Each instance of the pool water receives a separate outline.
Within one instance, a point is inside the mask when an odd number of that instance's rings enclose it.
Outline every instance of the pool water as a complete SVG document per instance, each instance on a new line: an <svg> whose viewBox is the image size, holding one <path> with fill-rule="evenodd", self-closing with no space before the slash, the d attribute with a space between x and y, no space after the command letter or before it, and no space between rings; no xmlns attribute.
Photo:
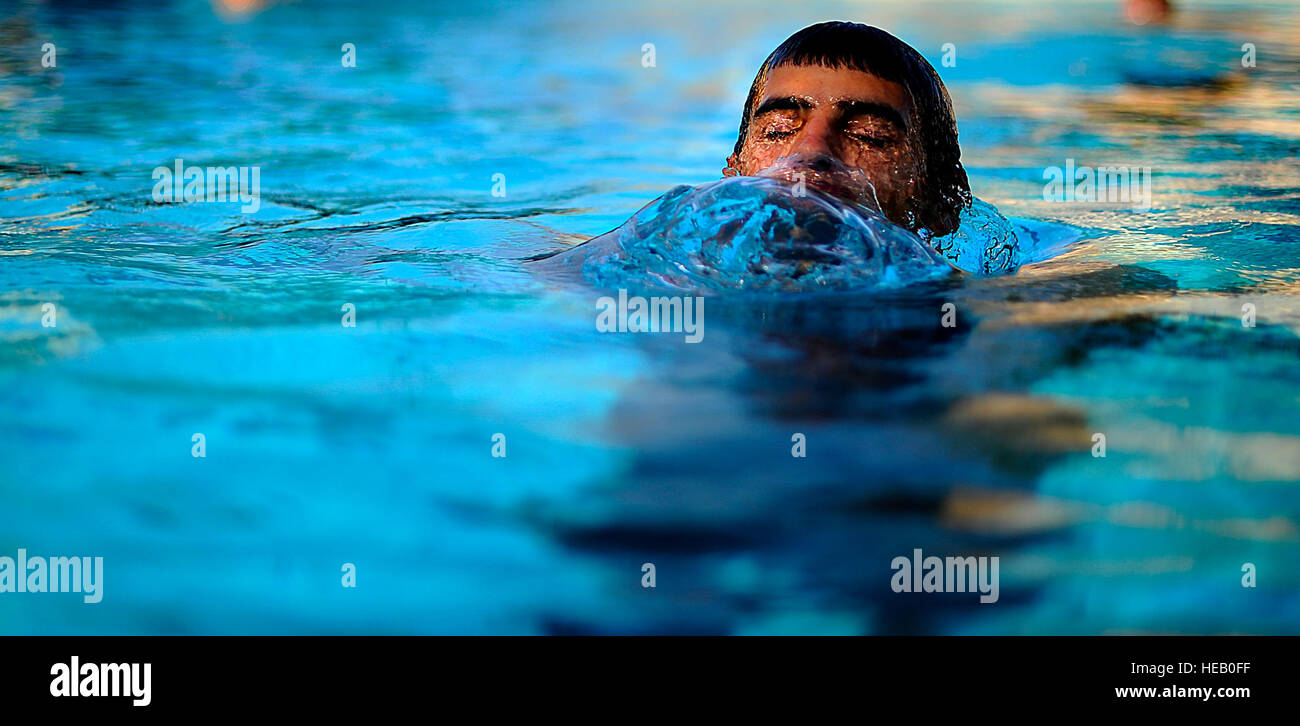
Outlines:
<svg viewBox="0 0 1300 726"><path fill-rule="evenodd" d="M1186 2L1170 27L1126 27L1114 2L1054 2L734 3L285 3L230 18L195 2L7 4L0 33L0 554L103 556L103 601L92 605L71 594L0 593L0 633L222 634L233 633L1300 633L1300 26L1300 6L1283 2ZM1035 238L1063 242L1012 275L957 275L910 285L755 295L709 290L703 337L598 333L593 323L600 286L559 282L522 261L611 230L668 189L718 180L752 75L765 55L795 29L827 18L865 21L896 33L934 63L953 96L972 191ZM924 554L999 557L999 600L982 605L972 593L894 593L892 560ZM1068 164L1151 167L1151 208L1044 199L1044 170ZM259 168L261 204L155 202L154 168L190 165ZM42 67L43 43L57 47L57 66ZM356 67L341 64L343 43L354 44ZM342 587L343 563L355 566L355 587Z"/></svg>

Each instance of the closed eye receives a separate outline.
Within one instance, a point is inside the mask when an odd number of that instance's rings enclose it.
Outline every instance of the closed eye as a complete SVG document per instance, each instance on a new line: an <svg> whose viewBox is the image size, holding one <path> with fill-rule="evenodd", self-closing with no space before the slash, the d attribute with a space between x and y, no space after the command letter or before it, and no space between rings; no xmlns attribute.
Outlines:
<svg viewBox="0 0 1300 726"><path fill-rule="evenodd" d="M853 131L846 134L852 139L859 142L874 146L885 146L893 141L892 137L886 134L864 131Z"/></svg>

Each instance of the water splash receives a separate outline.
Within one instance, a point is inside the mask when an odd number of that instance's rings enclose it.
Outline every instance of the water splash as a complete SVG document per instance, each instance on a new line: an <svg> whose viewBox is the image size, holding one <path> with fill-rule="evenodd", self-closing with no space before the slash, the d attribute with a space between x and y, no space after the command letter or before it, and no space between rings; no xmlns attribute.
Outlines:
<svg viewBox="0 0 1300 726"><path fill-rule="evenodd" d="M692 291L751 290L770 292L840 291L899 286L949 276L957 270L980 275L1011 273L1022 263L1016 228L990 205L980 201L963 212L960 230L932 241L924 231L919 236L892 223L870 207L771 177L735 177L696 187L678 186L642 209L616 230L540 262L539 267L566 271L600 287L660 287Z"/></svg>
<svg viewBox="0 0 1300 726"><path fill-rule="evenodd" d="M931 244L944 257L961 270L975 275L995 275L1015 272L1026 260L1016 227L993 206L977 198L971 205L962 209L958 229L948 235L931 239ZM922 235L928 237L923 230Z"/></svg>

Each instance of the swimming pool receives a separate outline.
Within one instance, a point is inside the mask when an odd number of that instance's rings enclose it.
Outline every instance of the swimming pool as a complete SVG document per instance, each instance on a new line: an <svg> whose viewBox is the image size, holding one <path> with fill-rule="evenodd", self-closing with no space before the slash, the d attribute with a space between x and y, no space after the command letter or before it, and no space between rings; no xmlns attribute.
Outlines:
<svg viewBox="0 0 1300 726"><path fill-rule="evenodd" d="M0 29L0 552L104 557L103 601L55 594L0 594L0 633L1300 633L1300 111L1300 8L1288 3L1187 3L1171 28L1125 27L1113 3L849 3L747 4L542 2L447 8L415 3L289 3L228 21L200 2L19 5ZM553 284L520 260L613 228L672 186L716 181L734 139L745 90L763 56L793 30L830 17L872 23L911 43L937 67L954 99L972 191L1011 217L1077 229L1083 242L1011 276L957 279L902 289L766 297L710 295L704 340L597 333L593 291ZM892 592L891 560L923 553L1000 557L1000 599ZM260 208L245 215L236 203L156 203L152 170L174 164L260 168ZM1151 209L1044 199L1044 170L1069 164L1151 167ZM355 565L356 588L340 586L343 563ZM938 325L943 304L956 310L957 327ZM55 68L41 67L44 43L58 49ZM642 587L644 563L655 565L656 587ZM1243 68L1244 43L1254 44L1256 65ZM791 456L794 435L802 433L807 456ZM356 67L339 62L351 42Z"/></svg>

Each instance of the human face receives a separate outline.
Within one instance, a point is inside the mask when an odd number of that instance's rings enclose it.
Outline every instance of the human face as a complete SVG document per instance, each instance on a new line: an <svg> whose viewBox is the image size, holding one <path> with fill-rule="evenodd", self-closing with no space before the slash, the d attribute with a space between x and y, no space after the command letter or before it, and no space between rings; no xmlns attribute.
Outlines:
<svg viewBox="0 0 1300 726"><path fill-rule="evenodd" d="M796 166L821 158L824 163L808 165L814 173L806 175L807 184L842 197L862 197L849 183L837 183L834 169L839 167L826 156L851 169L860 169L874 188L874 199L854 199L877 207L889 220L908 227L914 226L907 214L907 202L920 191L923 162L913 129L911 98L903 86L862 71L807 65L781 66L772 70L750 121L741 151L728 159L727 175L759 176L783 158L800 153Z"/></svg>

